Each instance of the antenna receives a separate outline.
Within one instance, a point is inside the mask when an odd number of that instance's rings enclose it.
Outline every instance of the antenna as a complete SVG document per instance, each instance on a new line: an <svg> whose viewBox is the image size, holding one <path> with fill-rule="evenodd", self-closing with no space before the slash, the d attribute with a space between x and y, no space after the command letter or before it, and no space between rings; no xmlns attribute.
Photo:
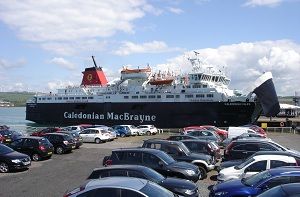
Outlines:
<svg viewBox="0 0 300 197"><path fill-rule="evenodd" d="M95 67L97 68L97 66L96 62L94 58L94 56L92 56L93 62ZM99 68L101 68L100 66Z"/></svg>

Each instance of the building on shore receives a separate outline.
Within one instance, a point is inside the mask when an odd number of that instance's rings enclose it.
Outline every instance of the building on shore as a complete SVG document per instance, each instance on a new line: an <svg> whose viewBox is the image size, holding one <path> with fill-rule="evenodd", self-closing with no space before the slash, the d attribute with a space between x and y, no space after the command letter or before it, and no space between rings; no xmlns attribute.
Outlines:
<svg viewBox="0 0 300 197"><path fill-rule="evenodd" d="M0 107L12 107L15 105L13 103L1 100L0 101Z"/></svg>

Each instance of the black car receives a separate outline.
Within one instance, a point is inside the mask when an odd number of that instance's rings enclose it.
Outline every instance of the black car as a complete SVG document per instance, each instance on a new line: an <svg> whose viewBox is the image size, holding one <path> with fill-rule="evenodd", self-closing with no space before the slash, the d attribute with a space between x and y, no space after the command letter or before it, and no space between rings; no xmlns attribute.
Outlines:
<svg viewBox="0 0 300 197"><path fill-rule="evenodd" d="M197 197L199 196L198 191L198 186L194 183L190 181L184 180L186 179L172 178L167 178L162 175L154 170L150 168L144 166L138 165L115 165L103 168L98 168L94 169L92 173L89 175L88 179L97 179L106 177L119 176L132 177L141 178L152 181L173 192L179 195L184 196L188 196L192 197L193 196Z"/></svg>
<svg viewBox="0 0 300 197"><path fill-rule="evenodd" d="M206 154L198 153L193 153L180 141L173 141L158 139L148 139L150 140L145 140L142 146L142 147L147 148L151 148L161 150L165 152L171 156L176 160L179 161L183 161L191 163L197 165L200 171L201 176L200 179L202 179L206 178L207 174L207 172L212 170L216 167L215 166L216 161L214 160L212 156Z"/></svg>
<svg viewBox="0 0 300 197"><path fill-rule="evenodd" d="M29 137L22 137L22 138L12 142L9 146L16 151L23 153L30 156L33 161L38 161L42 159L43 158L51 158L52 155L54 150L53 146L46 138L42 137L31 136Z"/></svg>
<svg viewBox="0 0 300 197"><path fill-rule="evenodd" d="M170 156L164 152L159 150L154 149L142 148L130 148L126 149L117 149L112 151L112 155L104 158L103 162L104 166L113 165L127 164L136 165L141 165L149 167L166 176L178 177L187 179L195 182L199 180L200 172L197 166L186 162L177 162Z"/></svg>
<svg viewBox="0 0 300 197"><path fill-rule="evenodd" d="M224 157L223 161L241 159L245 159L255 153L259 151L287 151L288 149L267 138L255 138L247 139L249 138L245 138L243 139L238 139L233 141L225 148L224 153Z"/></svg>
<svg viewBox="0 0 300 197"><path fill-rule="evenodd" d="M185 135L172 135L168 137L167 140L176 141L184 140L189 139L200 139L198 138L193 136Z"/></svg>
<svg viewBox="0 0 300 197"><path fill-rule="evenodd" d="M10 171L20 169L24 169L28 168L31 164L31 161L29 156L15 151L7 146L3 144L0 144L0 171L1 173L5 173Z"/></svg>
<svg viewBox="0 0 300 197"><path fill-rule="evenodd" d="M48 133L43 136L43 137L47 138L54 147L55 152L58 154L62 154L67 152L71 152L73 148L74 150L76 145L74 138L72 138L69 134L59 133Z"/></svg>
<svg viewBox="0 0 300 197"><path fill-rule="evenodd" d="M216 159L220 159L221 157L221 152L220 147L213 141L208 140L204 140L196 139L198 140L193 140L189 139L191 140L181 140L189 150L193 153L201 153L210 155L214 158Z"/></svg>
<svg viewBox="0 0 300 197"><path fill-rule="evenodd" d="M64 130L66 131L59 131L59 133L63 133L71 135L74 139L75 141L75 145L76 143L75 147L76 149L81 148L79 147L83 145L83 140L78 131L70 130L71 131Z"/></svg>
<svg viewBox="0 0 300 197"><path fill-rule="evenodd" d="M205 130L189 130L186 135L191 136L192 136L196 137L200 139L204 139L209 140L216 141L218 145L220 145L222 141L222 138L217 134L213 131Z"/></svg>

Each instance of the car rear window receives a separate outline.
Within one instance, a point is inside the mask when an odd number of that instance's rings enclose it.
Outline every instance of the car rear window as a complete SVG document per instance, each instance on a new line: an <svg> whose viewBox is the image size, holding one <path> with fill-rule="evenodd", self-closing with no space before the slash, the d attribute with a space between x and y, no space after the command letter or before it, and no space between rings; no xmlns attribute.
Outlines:
<svg viewBox="0 0 300 197"><path fill-rule="evenodd" d="M72 138L72 137L68 135L65 135L63 136L64 140L71 140Z"/></svg>
<svg viewBox="0 0 300 197"><path fill-rule="evenodd" d="M39 139L39 144L43 145L47 145L50 144L49 140L45 138L44 138L40 140Z"/></svg>

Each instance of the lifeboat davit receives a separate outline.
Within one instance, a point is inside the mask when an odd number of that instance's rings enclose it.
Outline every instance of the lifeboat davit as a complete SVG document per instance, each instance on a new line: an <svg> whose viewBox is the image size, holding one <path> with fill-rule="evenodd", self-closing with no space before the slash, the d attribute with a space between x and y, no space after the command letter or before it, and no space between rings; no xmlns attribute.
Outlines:
<svg viewBox="0 0 300 197"><path fill-rule="evenodd" d="M141 68L134 69L130 69L126 67L125 69L125 66L121 72L121 75L122 79L147 79L151 73L151 68L149 66L146 68L139 69Z"/></svg>

